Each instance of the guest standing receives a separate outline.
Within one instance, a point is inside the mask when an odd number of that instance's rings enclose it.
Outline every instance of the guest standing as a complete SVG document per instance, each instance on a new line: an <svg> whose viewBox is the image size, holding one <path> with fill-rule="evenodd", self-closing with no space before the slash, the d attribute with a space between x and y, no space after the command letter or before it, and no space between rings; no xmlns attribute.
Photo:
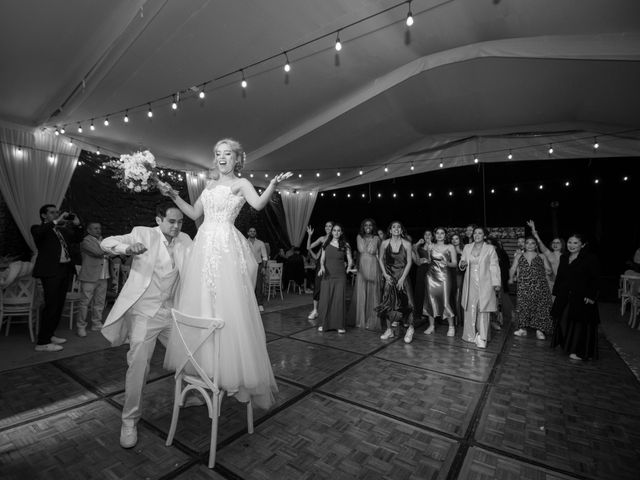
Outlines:
<svg viewBox="0 0 640 480"><path fill-rule="evenodd" d="M430 263L430 267L427 271L427 280L424 310L429 318L429 327L425 330L425 334L433 334L435 326L435 317L441 317L447 320L449 327L446 335L451 337L455 336L455 330L454 323L455 313L449 302L453 282L451 277L449 268L457 265L457 256L455 248L452 245L445 243L446 237L446 231L441 226L435 229L435 240L437 241L429 246Z"/></svg>
<svg viewBox="0 0 640 480"><path fill-rule="evenodd" d="M565 247L564 241L558 237L552 239L551 245L551 249L548 249L540 238L536 229L535 224L531 219L527 224L531 227L533 238L535 238L542 253L549 262L552 270L550 275L548 276L548 280L550 288L552 291L558 269L561 256L564 253Z"/></svg>
<svg viewBox="0 0 640 480"><path fill-rule="evenodd" d="M89 311L89 304L93 302L91 315L92 331L100 331L102 327L103 312L106 300L107 284L110 277L109 266L109 255L104 252L100 246L102 239L101 223L97 222L88 222L86 229L87 234L80 244L82 264L78 278L80 282L81 296L79 304L79 317L77 323L77 334L81 337L86 337L87 318Z"/></svg>
<svg viewBox="0 0 640 480"><path fill-rule="evenodd" d="M264 309L263 303L264 299L263 284L265 275L268 258L268 256L265 243L258 239L257 238L257 231L255 227L250 227L247 232L247 237L251 251L257 263L258 267L256 275L255 288L254 290L259 311L263 313Z"/></svg>
<svg viewBox="0 0 640 480"><path fill-rule="evenodd" d="M547 275L551 273L551 266L546 258L536 252L537 246L534 237L527 237L525 241L525 251L521 254L517 254L510 270L510 284L517 278L517 296L516 311L519 324L519 328L513 334L517 336L527 336L527 328L536 328L536 337L540 340L545 340L545 335L552 332L552 321L550 313L552 303L551 294L547 280Z"/></svg>
<svg viewBox="0 0 640 480"><path fill-rule="evenodd" d="M41 207L39 211L41 224L31 226L31 233L38 251L33 271L33 276L40 279L43 288L44 298L44 305L40 322L36 351L53 352L63 350L62 344L67 340L54 335L61 317L69 284L74 272L74 265L72 261L70 245L79 242L82 236L82 231L79 218L73 214L66 212L60 213L57 207L51 203Z"/></svg>
<svg viewBox="0 0 640 480"><path fill-rule="evenodd" d="M497 302L496 293L500 291L501 279L498 258L494 247L485 243L485 230L481 227L476 227L473 233L474 242L464 247L462 257L459 264L459 268L466 271L463 282L462 297L461 301L464 311L464 325L463 340L476 343L479 348L485 348L489 339L490 313L497 311Z"/></svg>
<svg viewBox="0 0 640 480"><path fill-rule="evenodd" d="M433 241L433 232L428 229L423 232L423 237L413 245L412 256L412 260L417 266L415 274L415 285L413 299L414 312L413 313L414 319L419 319L426 314L424 310L424 301L426 296L428 296L428 287L427 274L431 266L430 264L431 260L429 252Z"/></svg>
<svg viewBox="0 0 640 480"><path fill-rule="evenodd" d="M386 323L386 330L380 338L386 340L396 335L393 329L401 321L408 327L404 339L407 344L412 341L414 332L413 307L413 294L408 276L412 263L411 253L412 249L411 243L405 237L405 230L401 222L395 221L390 224L388 231L388 238L380 244L379 261L385 282L383 295L381 301L376 310Z"/></svg>
<svg viewBox="0 0 640 480"><path fill-rule="evenodd" d="M325 224L325 235L321 236L312 243L311 239L314 229L310 226L307 227L307 252L316 262L316 270L313 297L313 311L308 315L308 319L312 321L318 317L318 305L320 294L322 279L318 274L320 267L320 258L322 249L315 253L313 249L324 244L327 239L331 238L331 234L334 223L328 220Z"/></svg>
<svg viewBox="0 0 640 480"><path fill-rule="evenodd" d="M379 246L381 241L377 234L375 222L368 218L361 223L360 231L357 237L358 261L358 270L354 295L356 308L356 327L377 331L381 330L381 323L375 309L380 302L380 298L382 279L378 257Z"/></svg>
<svg viewBox="0 0 640 480"><path fill-rule="evenodd" d="M596 256L584 250L586 245L583 235L575 233L567 240L567 247L568 253L562 255L553 292L555 299L551 311L555 324L551 347L561 345L564 351L570 354L570 358L575 360L598 359L598 335L599 313L596 301L598 290L598 262Z"/></svg>
<svg viewBox="0 0 640 480"><path fill-rule="evenodd" d="M452 273L455 277L455 288L452 294L452 299L451 304L454 308L456 316L456 321L459 326L462 324L464 317L463 310L461 304L461 294L464 275L464 272L459 269L457 264L452 270ZM455 249L458 259L460 259L462 254L464 244L462 244L460 236L454 233L451 237L451 244ZM507 257L507 259L507 272L509 264Z"/></svg>
<svg viewBox="0 0 640 480"><path fill-rule="evenodd" d="M318 275L322 277L322 283L318 305L318 314L319 324L318 331L324 331L337 329L339 334L346 333L346 272L353 270L353 261L349 244L344 240L342 225L335 223L332 228L331 236L327 238L323 244Z"/></svg>

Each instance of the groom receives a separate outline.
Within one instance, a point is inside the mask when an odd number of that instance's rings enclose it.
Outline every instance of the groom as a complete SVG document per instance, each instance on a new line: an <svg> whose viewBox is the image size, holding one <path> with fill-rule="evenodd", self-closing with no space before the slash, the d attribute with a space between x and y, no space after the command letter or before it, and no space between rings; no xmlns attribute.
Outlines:
<svg viewBox="0 0 640 480"><path fill-rule="evenodd" d="M105 238L100 245L103 250L114 255L134 255L129 277L108 316L101 333L116 347L127 341L131 344L127 356L128 368L125 381L125 392L120 439L122 448L133 448L137 442L137 423L141 415L142 392L149 372L151 358L158 338L165 346L172 326L171 310L180 272L183 267L183 261L192 241L188 235L181 233L183 214L173 203L162 203L156 209L156 227L134 227L130 234Z"/></svg>

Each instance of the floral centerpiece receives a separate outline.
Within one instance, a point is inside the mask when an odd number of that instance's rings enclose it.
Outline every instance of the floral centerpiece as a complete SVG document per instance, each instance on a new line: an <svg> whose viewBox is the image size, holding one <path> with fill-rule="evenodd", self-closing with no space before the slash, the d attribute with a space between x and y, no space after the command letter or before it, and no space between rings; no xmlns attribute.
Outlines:
<svg viewBox="0 0 640 480"><path fill-rule="evenodd" d="M148 150L136 152L130 155L126 154L122 155L119 159L108 162L107 165L114 169L114 173L113 178L118 180L118 186L124 190L136 192L149 191L158 185L159 179L158 180L155 158L153 154Z"/></svg>

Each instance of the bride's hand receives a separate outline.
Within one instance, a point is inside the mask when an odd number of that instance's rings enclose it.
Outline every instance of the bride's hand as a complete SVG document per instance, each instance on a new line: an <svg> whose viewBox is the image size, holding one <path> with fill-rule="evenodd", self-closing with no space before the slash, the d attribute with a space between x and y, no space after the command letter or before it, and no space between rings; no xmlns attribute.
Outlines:
<svg viewBox="0 0 640 480"><path fill-rule="evenodd" d="M173 199L177 196L177 192L167 183L165 182L159 181L157 185L157 187L160 192L163 196L165 196L169 197Z"/></svg>
<svg viewBox="0 0 640 480"><path fill-rule="evenodd" d="M274 181L276 185L289 178L293 175L293 173L289 171L289 172L277 174L272 181L273 183Z"/></svg>

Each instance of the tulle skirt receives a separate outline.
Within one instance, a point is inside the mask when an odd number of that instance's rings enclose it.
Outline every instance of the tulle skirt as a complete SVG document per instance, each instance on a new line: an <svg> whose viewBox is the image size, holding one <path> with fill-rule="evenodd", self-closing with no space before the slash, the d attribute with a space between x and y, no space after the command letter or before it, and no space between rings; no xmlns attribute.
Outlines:
<svg viewBox="0 0 640 480"><path fill-rule="evenodd" d="M194 356L202 368L212 377L217 370L219 374L218 385L230 395L235 395L238 400L244 402L251 400L253 404L261 408L269 408L274 402L274 394L277 388L266 346L266 338L254 292L257 269L257 265L246 240L232 224L227 222L205 222L198 231L190 254L186 260L175 305L177 310L190 315L205 317L216 317L224 320L225 325L218 333L220 340L219 364L216 370L213 341L207 341ZM165 369L174 370L180 366L186 357L186 352L174 328L169 339L165 361Z"/></svg>

